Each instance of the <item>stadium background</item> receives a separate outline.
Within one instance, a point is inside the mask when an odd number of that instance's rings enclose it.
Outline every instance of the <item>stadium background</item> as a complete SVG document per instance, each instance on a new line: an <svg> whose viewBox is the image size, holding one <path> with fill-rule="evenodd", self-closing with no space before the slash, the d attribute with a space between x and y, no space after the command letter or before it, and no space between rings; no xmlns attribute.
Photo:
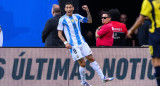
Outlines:
<svg viewBox="0 0 160 86"><path fill-rule="evenodd" d="M78 71L78 62L74 63L70 55L69 51L65 48L0 48L0 86L51 86L78 86L80 82L80 79ZM2 28L4 35L4 47L43 47L44 45L41 40L41 34L45 24L48 19L52 17L51 10L52 4L58 4L58 0L0 0L0 24ZM93 54L96 60L100 65L102 69L105 74L111 77L117 78L112 82L107 83L107 85L112 86L155 86L156 84L154 74L154 70L151 64L150 60L150 56L148 48L116 48L92 48ZM121 13L126 13L128 16L128 24L132 25L139 14L140 9L142 0L135 1L133 0L79 0L80 5L84 4L88 5L93 18L93 23L92 25L93 29L100 25L99 11L103 10L107 10L113 8L118 8ZM87 81L95 86L106 86L106 84L102 84L97 74L93 72L93 68L89 67L89 63L87 62ZM86 15L84 11L81 10L79 14Z"/></svg>
<svg viewBox="0 0 160 86"><path fill-rule="evenodd" d="M51 12L51 8L53 3L58 4L58 0L1 0L0 3L0 24L2 27L3 32L4 36L4 41L3 46L6 47L43 47L44 45L41 40L41 34L47 20L52 17ZM113 8L118 8L121 12L122 13L126 13L128 16L128 21L129 25L132 25L134 22L139 13L142 0L136 0L138 1L132 0L79 0L79 3L82 4L86 4L88 5L91 12L93 18L93 22L92 27L94 29L98 27L101 23L100 24L99 14L100 10L107 10ZM81 15L81 10L80 13Z"/></svg>

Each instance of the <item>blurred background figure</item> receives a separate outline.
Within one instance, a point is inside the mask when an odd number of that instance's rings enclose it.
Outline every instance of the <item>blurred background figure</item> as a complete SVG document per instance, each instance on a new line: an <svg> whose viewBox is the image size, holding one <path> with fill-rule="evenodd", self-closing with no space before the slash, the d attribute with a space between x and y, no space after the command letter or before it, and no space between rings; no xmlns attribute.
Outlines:
<svg viewBox="0 0 160 86"><path fill-rule="evenodd" d="M127 32L127 28L125 24L124 23L120 23L119 21L120 17L120 11L117 9L110 9L109 12L111 15L111 22L113 26L112 29L114 33L114 39L113 46L125 46L126 43L125 42L128 30ZM125 20L124 22L126 22Z"/></svg>
<svg viewBox="0 0 160 86"><path fill-rule="evenodd" d="M123 13L120 15L120 22L125 24L127 28L128 31L131 26L128 24L128 18L127 14ZM136 37L134 33L134 37L130 38L126 38L125 42L125 46L135 46L135 37Z"/></svg>
<svg viewBox="0 0 160 86"><path fill-rule="evenodd" d="M0 47L2 47L3 43L3 34L2 29L0 24Z"/></svg>
<svg viewBox="0 0 160 86"><path fill-rule="evenodd" d="M113 44L114 38L113 40L113 35L112 26L110 13L106 11L103 11L101 16L102 20L102 23L103 25L99 27L98 28L95 33L96 39L96 46L112 46Z"/></svg>
<svg viewBox="0 0 160 86"><path fill-rule="evenodd" d="M145 19L141 26L138 28L138 36L137 34L139 43L140 46L146 46L150 43L148 43L148 39L149 35L147 34L149 34L149 30L151 23L150 19L148 18L150 17L145 17Z"/></svg>
<svg viewBox="0 0 160 86"><path fill-rule="evenodd" d="M121 14L120 17L120 22L126 24L127 24L127 21L128 19L126 14Z"/></svg>
<svg viewBox="0 0 160 86"><path fill-rule="evenodd" d="M57 28L59 19L60 19L61 15L61 13L59 5L53 4L52 9L52 15L55 17L52 17L52 18L48 20L42 33L42 42L45 43L45 47L52 47L56 46L59 47L63 47L64 46L63 42L59 39L58 34Z"/></svg>

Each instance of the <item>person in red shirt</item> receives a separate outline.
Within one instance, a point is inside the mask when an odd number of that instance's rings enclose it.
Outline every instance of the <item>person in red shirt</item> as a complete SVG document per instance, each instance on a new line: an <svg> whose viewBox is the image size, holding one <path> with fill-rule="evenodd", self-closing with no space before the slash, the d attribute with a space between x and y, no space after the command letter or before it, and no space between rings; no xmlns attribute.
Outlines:
<svg viewBox="0 0 160 86"><path fill-rule="evenodd" d="M96 37L96 46L112 46L113 44L113 39L114 41L113 36L112 26L110 14L111 13L104 11L101 16L103 17L101 17L102 19L102 23L103 25L98 28L95 33Z"/></svg>
<svg viewBox="0 0 160 86"><path fill-rule="evenodd" d="M114 33L114 41L113 46L125 46L126 42L125 44L127 33L128 33L127 28L125 24L119 22L120 17L120 13L118 9L110 9L109 12L111 16L111 22L113 26L112 29Z"/></svg>

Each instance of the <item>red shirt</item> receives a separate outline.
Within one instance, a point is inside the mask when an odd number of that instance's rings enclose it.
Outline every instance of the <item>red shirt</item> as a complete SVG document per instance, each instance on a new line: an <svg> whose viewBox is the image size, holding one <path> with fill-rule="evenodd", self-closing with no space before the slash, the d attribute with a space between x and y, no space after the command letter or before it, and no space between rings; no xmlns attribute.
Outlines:
<svg viewBox="0 0 160 86"><path fill-rule="evenodd" d="M108 24L103 25L99 31L97 33L100 37L97 38L96 42L96 46L112 46L113 44L113 39L114 41L113 37L112 24L110 21Z"/></svg>
<svg viewBox="0 0 160 86"><path fill-rule="evenodd" d="M126 44L125 45L126 40L125 42L126 39L125 39L128 31L127 30L126 25L122 23L115 21L113 21L111 22L113 26L112 29L114 33L114 41L113 46L125 46Z"/></svg>
<svg viewBox="0 0 160 86"><path fill-rule="evenodd" d="M123 33L126 37L128 30L127 32L127 28L125 24L115 21L111 21L111 22L113 26L112 28L113 32ZM119 39L121 39L120 37ZM123 38L122 37L122 39L123 39Z"/></svg>

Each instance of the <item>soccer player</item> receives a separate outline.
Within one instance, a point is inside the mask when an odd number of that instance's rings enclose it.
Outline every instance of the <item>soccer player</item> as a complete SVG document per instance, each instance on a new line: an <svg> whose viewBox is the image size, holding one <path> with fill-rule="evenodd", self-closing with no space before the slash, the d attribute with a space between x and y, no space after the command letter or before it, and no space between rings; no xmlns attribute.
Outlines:
<svg viewBox="0 0 160 86"><path fill-rule="evenodd" d="M105 77L100 68L100 67L93 57L92 54L92 52L90 48L86 42L85 41L82 35L81 36L80 22L88 23L92 23L92 18L91 16L87 5L83 5L82 8L84 10L87 12L87 18L82 16L78 14L73 14L74 6L73 7L72 3L69 2L65 4L65 8L66 14L60 18L58 28L57 26L58 31L58 35L60 39L64 42L66 48L70 50L73 60L75 61L77 60L80 65L79 70L80 75L81 79L81 85L84 86L92 86L88 84L85 77L85 69L86 63L84 59L85 56L89 62L91 66L98 74L104 83L105 82L110 81L114 79L115 78L109 78ZM67 41L65 39L62 34L62 31L64 31Z"/></svg>
<svg viewBox="0 0 160 86"><path fill-rule="evenodd" d="M155 68L155 72L157 73L155 73L158 86L160 86L160 0L144 0L142 4L142 6L140 14L138 19L128 32L128 37L132 38L131 37L131 35L143 22L145 18L145 16L148 16L150 19L152 23L151 22L151 26L149 30L149 47L152 58L152 63Z"/></svg>

